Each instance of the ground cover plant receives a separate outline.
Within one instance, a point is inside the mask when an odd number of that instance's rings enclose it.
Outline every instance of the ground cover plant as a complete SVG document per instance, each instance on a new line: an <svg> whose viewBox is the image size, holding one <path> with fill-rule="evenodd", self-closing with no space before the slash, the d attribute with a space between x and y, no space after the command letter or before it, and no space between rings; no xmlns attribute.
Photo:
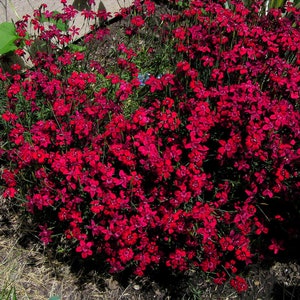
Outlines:
<svg viewBox="0 0 300 300"><path fill-rule="evenodd" d="M12 65L12 73L1 72L1 175L4 197L27 210L38 229L41 241L66 255L76 253L86 260L106 266L109 273L129 271L140 277L154 270L167 269L175 273L186 273L191 270L209 274L216 285L228 281L239 292L247 291L247 284L241 273L247 266L285 249L291 240L299 234L299 113L300 51L299 10L287 2L286 8L265 10L263 2L250 3L246 8L242 1L168 1L169 12L156 15L156 2L146 0L120 12L126 37L109 52L109 59L97 58L88 51L96 41L103 44L110 31L106 28L107 12L84 10L80 12L66 4L62 14L48 12L46 6L39 8L32 17L26 16L16 24L18 36L25 38L30 25L35 28L35 35L26 40L27 47L39 40L41 45L31 58L34 67L23 72L18 64ZM79 29L71 25L75 14L84 14L87 23L97 18L97 26L91 25L92 31L84 37L82 47L73 43ZM45 17L52 21L49 26L45 26ZM23 56L23 49L17 49L17 54Z"/></svg>

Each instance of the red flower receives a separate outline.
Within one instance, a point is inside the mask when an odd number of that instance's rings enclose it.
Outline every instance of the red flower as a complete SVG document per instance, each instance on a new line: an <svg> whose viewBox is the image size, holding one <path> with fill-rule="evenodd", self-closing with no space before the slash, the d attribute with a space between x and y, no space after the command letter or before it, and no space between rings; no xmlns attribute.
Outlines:
<svg viewBox="0 0 300 300"><path fill-rule="evenodd" d="M5 182L5 184L9 187L14 187L18 184L17 183L14 172L11 171L7 169L3 169L1 173L1 177Z"/></svg>
<svg viewBox="0 0 300 300"><path fill-rule="evenodd" d="M91 201L91 212L94 212L92 213L97 214L103 211L104 210L104 206L101 204L100 204L99 200L93 200L95 201Z"/></svg>
<svg viewBox="0 0 300 300"><path fill-rule="evenodd" d="M234 246L231 238L229 237L222 237L219 241L221 247L223 251L232 251L234 250Z"/></svg>
<svg viewBox="0 0 300 300"><path fill-rule="evenodd" d="M224 267L228 270L229 270L233 273L236 273L237 272L237 268L235 267L236 261L234 260L230 260L230 261L225 263Z"/></svg>
<svg viewBox="0 0 300 300"><path fill-rule="evenodd" d="M245 246L241 247L242 248L236 250L235 253L237 259L241 261L245 261L248 262L250 257L252 256L250 251L249 250L247 246Z"/></svg>
<svg viewBox="0 0 300 300"><path fill-rule="evenodd" d="M4 199L8 197L10 198L14 198L17 193L17 190L15 188L11 187L7 188L4 191L2 195Z"/></svg>
<svg viewBox="0 0 300 300"><path fill-rule="evenodd" d="M227 142L223 140L219 140L219 142L221 145L221 146L218 150L219 155L218 156L219 160L221 158L226 154L227 157L230 158L235 154L237 150L237 146L236 141L232 140L234 139L229 139Z"/></svg>
<svg viewBox="0 0 300 300"><path fill-rule="evenodd" d="M92 252L91 248L94 244L95 243L91 242L92 241L87 242L84 240L80 240L80 245L76 247L76 252L82 253L81 254L82 258L87 258L87 257L92 255L93 254L93 250Z"/></svg>
<svg viewBox="0 0 300 300"><path fill-rule="evenodd" d="M69 115L70 113L71 108L72 104L71 103L67 104L66 104L64 99L56 99L56 100L53 105L53 109L57 117L58 116L62 116Z"/></svg>
<svg viewBox="0 0 300 300"><path fill-rule="evenodd" d="M7 92L7 95L9 98L12 97L20 92L21 88L20 84L18 83L13 83L9 88Z"/></svg>
<svg viewBox="0 0 300 300"><path fill-rule="evenodd" d="M148 113L146 109L142 107L138 108L140 109L137 109L132 117L132 121L135 123L141 125L139 126L144 126L148 124L150 122L150 118L147 115Z"/></svg>
<svg viewBox="0 0 300 300"><path fill-rule="evenodd" d="M118 251L118 252L120 259L122 262L122 263L126 264L128 262L133 258L134 254L133 250L130 248L123 248Z"/></svg>
<svg viewBox="0 0 300 300"><path fill-rule="evenodd" d="M240 293L248 290L248 285L245 279L239 276L236 276L236 277L230 280L230 283L233 288L238 292Z"/></svg>
<svg viewBox="0 0 300 300"><path fill-rule="evenodd" d="M179 72L183 72L181 71L185 72L188 71L191 67L189 63L186 61L182 61L178 63L177 64L177 68Z"/></svg>
<svg viewBox="0 0 300 300"><path fill-rule="evenodd" d="M183 271L187 269L186 257L187 255L186 251L182 249L176 249L174 253L172 253L169 255L169 259L166 261L166 265L172 268L173 269L177 269L177 268L181 271Z"/></svg>
<svg viewBox="0 0 300 300"><path fill-rule="evenodd" d="M133 230L126 230L122 235L122 239L126 245L130 245L130 246L135 244L136 243L138 238L138 234L134 232L131 231Z"/></svg>
<svg viewBox="0 0 300 300"><path fill-rule="evenodd" d="M151 75L149 79L146 80L145 84L150 86L150 90L152 94L153 93L156 91L161 91L163 90L163 86L162 79L156 78L156 77Z"/></svg>
<svg viewBox="0 0 300 300"><path fill-rule="evenodd" d="M283 165L282 164L276 171L277 180L280 182L290 178L290 174L286 169L285 170Z"/></svg>
<svg viewBox="0 0 300 300"><path fill-rule="evenodd" d="M46 245L51 242L52 242L51 236L53 232L52 230L49 230L47 224L43 225L39 225L39 227L41 231L39 234L39 236L41 240L44 244L45 245Z"/></svg>
<svg viewBox="0 0 300 300"><path fill-rule="evenodd" d="M3 121L4 119L6 122L10 122L14 123L14 121L18 119L18 116L16 114L9 112L11 111L6 111L6 112L2 114Z"/></svg>
<svg viewBox="0 0 300 300"><path fill-rule="evenodd" d="M278 254L279 251L286 250L284 249L286 248L282 247L283 241L279 241L279 242L274 239L271 240L271 245L269 245L268 249L274 252L274 254Z"/></svg>
<svg viewBox="0 0 300 300"><path fill-rule="evenodd" d="M226 274L223 270L222 272L218 272L216 275L216 276L213 280L214 283L218 285L221 285L225 283L226 281Z"/></svg>
<svg viewBox="0 0 300 300"><path fill-rule="evenodd" d="M192 191L194 196L197 196L201 194L202 193L202 189L206 183L207 177L205 173L200 174L202 175L195 175L190 179L189 186Z"/></svg>
<svg viewBox="0 0 300 300"><path fill-rule="evenodd" d="M13 129L11 131L9 135L10 138L12 142L16 144L16 145L20 145L24 143L24 139L23 135L25 131L25 129L21 124L17 123Z"/></svg>
<svg viewBox="0 0 300 300"><path fill-rule="evenodd" d="M267 228L260 222L259 222L257 218L254 218L255 222L255 225L257 229L255 230L255 234L259 235L263 233L266 234L268 233L268 228Z"/></svg>
<svg viewBox="0 0 300 300"><path fill-rule="evenodd" d="M262 132L262 130L255 132L251 132L249 136L246 139L246 145L248 149L248 150L252 151L256 151L260 149L261 145L262 142L265 136Z"/></svg>
<svg viewBox="0 0 300 300"><path fill-rule="evenodd" d="M99 186L99 181L93 179L87 178L86 181L86 185L83 189L83 191L89 192L91 198L94 198L96 194L99 198L99 196L102 196L102 191L100 187Z"/></svg>
<svg viewBox="0 0 300 300"><path fill-rule="evenodd" d="M139 27L143 26L145 22L143 18L140 16L135 16L131 18L131 24L137 27Z"/></svg>
<svg viewBox="0 0 300 300"><path fill-rule="evenodd" d="M180 40L184 40L187 36L186 28L184 27L177 27L177 28L173 30L173 33L176 38Z"/></svg>

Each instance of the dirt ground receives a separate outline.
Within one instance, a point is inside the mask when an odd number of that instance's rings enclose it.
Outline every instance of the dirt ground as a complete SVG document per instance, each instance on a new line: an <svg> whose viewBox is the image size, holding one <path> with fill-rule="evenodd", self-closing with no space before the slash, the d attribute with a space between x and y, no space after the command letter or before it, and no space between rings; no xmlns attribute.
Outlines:
<svg viewBox="0 0 300 300"><path fill-rule="evenodd" d="M239 299L246 300L250 299L257 300L271 299L276 300L300 299L300 265L294 262L274 262L267 266L254 266L246 276L250 288L247 292L239 295L228 285L220 287L213 285L204 278L199 278L191 273L187 278L166 278L164 274L157 274L157 278L133 278L124 274L114 276L104 276L101 272L82 266L77 261L67 261L63 262L56 258L54 253L46 251L41 245L37 243L37 238L29 227L21 227L19 219L13 218L11 213L5 210L3 203L0 210L0 291L14 287L18 300L47 300L52 296L58 296L60 300L95 300L99 299L110 300L140 300L157 299L164 300L203 299L224 300Z"/></svg>

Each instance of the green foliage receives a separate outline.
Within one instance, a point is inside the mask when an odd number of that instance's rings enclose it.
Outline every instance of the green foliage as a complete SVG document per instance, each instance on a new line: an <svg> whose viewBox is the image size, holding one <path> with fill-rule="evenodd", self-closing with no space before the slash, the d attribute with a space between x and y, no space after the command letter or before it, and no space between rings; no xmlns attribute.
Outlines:
<svg viewBox="0 0 300 300"><path fill-rule="evenodd" d="M0 24L0 55L3 55L8 53L17 49L17 47L15 43L19 38L18 34L16 32L14 24L10 22L4 22Z"/></svg>
<svg viewBox="0 0 300 300"><path fill-rule="evenodd" d="M300 7L300 0L294 0L294 6L299 9Z"/></svg>
<svg viewBox="0 0 300 300"><path fill-rule="evenodd" d="M6 287L5 287L1 290L0 291L0 300L17 300L15 287L10 287L12 288Z"/></svg>
<svg viewBox="0 0 300 300"><path fill-rule="evenodd" d="M13 23L9 22L4 22L0 24L0 55L4 55L11 52L16 50L18 48L16 44L16 41L20 38L16 31L16 29ZM53 18L47 18L44 13L41 16L39 20L42 23L46 23L46 22L50 23L54 25L60 30L64 32L67 32L69 28L68 22L66 22L59 18L54 17L60 14L58 11L54 11L53 14ZM80 46L73 45L71 50L75 51L79 51L81 52L85 50L84 47L80 47L80 50L78 47Z"/></svg>
<svg viewBox="0 0 300 300"><path fill-rule="evenodd" d="M72 52L84 52L88 49L87 48L86 46L83 46L72 43L73 44L69 44L68 47Z"/></svg>
<svg viewBox="0 0 300 300"><path fill-rule="evenodd" d="M186 0L184 1L181 0L179 1L175 4L179 7L178 8L184 9L189 7L190 3L191 2Z"/></svg>
<svg viewBox="0 0 300 300"><path fill-rule="evenodd" d="M286 3L288 1L284 0L270 0L269 3L269 9L278 8L279 8L283 7Z"/></svg>

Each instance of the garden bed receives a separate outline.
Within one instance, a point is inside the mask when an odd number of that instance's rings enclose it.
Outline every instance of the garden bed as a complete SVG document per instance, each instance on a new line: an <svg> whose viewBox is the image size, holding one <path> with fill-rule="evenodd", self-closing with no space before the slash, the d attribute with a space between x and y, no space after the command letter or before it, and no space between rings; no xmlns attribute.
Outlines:
<svg viewBox="0 0 300 300"><path fill-rule="evenodd" d="M0 200L2 209L0 256L2 261L3 289L15 288L19 299L46 299L55 295L63 299L281 299L299 299L299 257L296 246L299 239L298 216L299 175L298 171L299 143L299 104L296 96L299 91L295 86L299 67L295 47L299 33L289 18L284 23L275 10L270 17L247 17L248 12L239 2L234 10L238 17L229 9L216 4L199 9L198 1L190 10L188 5L171 5L157 1L154 15L152 1L145 1L147 7L137 7L133 13L123 9L123 18L104 23L81 41L74 42L56 53L54 44L48 53L37 54L32 70L18 75L18 66L13 66L15 73L12 77L0 73L3 82L2 99L8 98L9 105L3 102L1 126L1 173L5 199ZM279 30L278 36L284 35L287 30L280 31L282 25L296 36L288 45L279 37L274 51L274 31ZM234 27L231 22L239 22L247 27ZM65 41L66 35L56 36L59 41ZM37 235L46 246L38 246ZM260 75L266 64L270 68ZM181 23L192 26L188 31ZM193 20L195 11L201 16ZM284 63L285 72L277 61ZM182 18L182 10L188 18ZM108 275L108 271L119 274Z"/></svg>

